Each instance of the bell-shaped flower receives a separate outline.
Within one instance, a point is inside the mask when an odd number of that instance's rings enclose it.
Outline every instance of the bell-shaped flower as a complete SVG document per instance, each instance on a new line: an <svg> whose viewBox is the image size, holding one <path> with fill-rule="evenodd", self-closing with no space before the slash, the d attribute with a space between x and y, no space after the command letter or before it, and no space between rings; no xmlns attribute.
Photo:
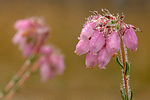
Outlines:
<svg viewBox="0 0 150 100"><path fill-rule="evenodd" d="M57 74L62 75L65 69L64 59L63 55L57 54L55 53L51 55L50 58L51 59L49 59L52 64L52 67L53 65Z"/></svg>
<svg viewBox="0 0 150 100"><path fill-rule="evenodd" d="M94 54L95 54L103 47L105 43L105 39L103 35L104 35L103 32L101 32L97 30L96 30L91 38L89 45L90 47L90 52Z"/></svg>
<svg viewBox="0 0 150 100"><path fill-rule="evenodd" d="M15 34L12 40L13 44L18 45L20 50L23 50L25 48L26 44L26 38L22 36L22 31L19 31L19 32Z"/></svg>
<svg viewBox="0 0 150 100"><path fill-rule="evenodd" d="M86 40L90 38L93 34L95 30L94 29L96 26L97 22L93 21L89 21L89 23L88 21L82 30L80 36L81 41L82 40Z"/></svg>
<svg viewBox="0 0 150 100"><path fill-rule="evenodd" d="M85 40L84 42L84 40L80 40L76 46L76 48L75 52L77 55L81 55L87 53L89 50L89 39Z"/></svg>
<svg viewBox="0 0 150 100"><path fill-rule="evenodd" d="M14 29L21 30L28 30L30 27L31 29L32 23L30 19L31 18L26 18L28 19L19 20L15 23L14 27L16 28Z"/></svg>
<svg viewBox="0 0 150 100"><path fill-rule="evenodd" d="M54 78L58 73L58 75L62 75L65 69L64 58L62 54L58 51L57 50L52 48L50 45L45 45L47 46L42 46L40 50L41 55L42 55L39 61L40 65L39 64L41 73L42 81L46 82L45 81L51 78ZM43 67L45 68L42 68Z"/></svg>
<svg viewBox="0 0 150 100"><path fill-rule="evenodd" d="M44 62L40 67L40 72L42 81L45 82L50 78L50 73L51 73L50 69L50 65L48 63Z"/></svg>
<svg viewBox="0 0 150 100"><path fill-rule="evenodd" d="M97 55L94 55L89 52L86 56L86 61L85 61L87 69L88 68L92 68L97 65Z"/></svg>
<svg viewBox="0 0 150 100"><path fill-rule="evenodd" d="M126 29L126 30L123 36L123 41L126 47L132 51L136 51L138 42L137 36L135 32L131 27L130 29Z"/></svg>
<svg viewBox="0 0 150 100"><path fill-rule="evenodd" d="M98 61L100 69L107 69L105 67L109 62L111 58L111 55L110 55L105 47L104 47L99 51L98 56Z"/></svg>
<svg viewBox="0 0 150 100"><path fill-rule="evenodd" d="M109 54L112 56L116 55L120 48L120 42L121 44L120 38L116 31L113 31L108 37L106 43L106 48Z"/></svg>
<svg viewBox="0 0 150 100"><path fill-rule="evenodd" d="M47 55L50 55L52 53L52 49L51 46L47 45L43 46L42 46L40 50L40 53Z"/></svg>

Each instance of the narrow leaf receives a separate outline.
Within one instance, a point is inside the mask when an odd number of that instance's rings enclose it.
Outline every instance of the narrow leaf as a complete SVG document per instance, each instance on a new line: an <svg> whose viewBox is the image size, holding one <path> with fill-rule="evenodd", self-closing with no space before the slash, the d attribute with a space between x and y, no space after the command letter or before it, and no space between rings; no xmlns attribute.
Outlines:
<svg viewBox="0 0 150 100"><path fill-rule="evenodd" d="M122 64L121 64L118 57L116 57L116 60L119 65L123 70L124 68Z"/></svg>
<svg viewBox="0 0 150 100"><path fill-rule="evenodd" d="M127 61L126 64L125 76L129 75L129 65Z"/></svg>
<svg viewBox="0 0 150 100"><path fill-rule="evenodd" d="M125 97L122 91L123 90L120 90L121 94L123 100L125 100Z"/></svg>
<svg viewBox="0 0 150 100"><path fill-rule="evenodd" d="M127 95L125 95L125 100L129 100Z"/></svg>
<svg viewBox="0 0 150 100"><path fill-rule="evenodd" d="M133 94L132 90L131 89L130 93L131 91L130 100L132 100Z"/></svg>

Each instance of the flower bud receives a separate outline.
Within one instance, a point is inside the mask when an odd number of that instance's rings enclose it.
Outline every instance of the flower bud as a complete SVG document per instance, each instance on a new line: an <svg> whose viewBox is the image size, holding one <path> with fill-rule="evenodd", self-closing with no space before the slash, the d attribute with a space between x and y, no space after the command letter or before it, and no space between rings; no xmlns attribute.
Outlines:
<svg viewBox="0 0 150 100"><path fill-rule="evenodd" d="M94 29L96 27L96 23L98 23L93 21L91 22L87 22L87 23L82 30L80 35L80 39L85 40L89 38L93 35Z"/></svg>
<svg viewBox="0 0 150 100"><path fill-rule="evenodd" d="M52 48L50 46L46 45L47 46L42 46L40 50L40 53L47 55L51 54L52 52Z"/></svg>
<svg viewBox="0 0 150 100"><path fill-rule="evenodd" d="M89 52L86 57L86 63L85 61L87 68L92 68L97 65L97 55L94 55Z"/></svg>
<svg viewBox="0 0 150 100"><path fill-rule="evenodd" d="M94 54L95 54L103 47L105 43L105 39L102 32L101 32L97 30L96 30L91 38L89 45L90 45L90 52Z"/></svg>
<svg viewBox="0 0 150 100"><path fill-rule="evenodd" d="M49 59L55 69L56 73L60 75L62 75L65 69L64 59L63 55L57 54L52 54Z"/></svg>
<svg viewBox="0 0 150 100"><path fill-rule="evenodd" d="M110 54L108 53L106 48L105 47L101 49L98 54L98 61L100 69L107 69L105 67L109 62L111 58Z"/></svg>
<svg viewBox="0 0 150 100"><path fill-rule="evenodd" d="M13 44L18 45L19 45L19 49L22 50L25 48L26 44L26 38L22 36L22 32L20 30L19 32L15 34L12 40Z"/></svg>
<svg viewBox="0 0 150 100"><path fill-rule="evenodd" d="M89 40L88 39L84 41L82 40L80 40L76 46L75 54L76 53L78 54L76 55L81 55L87 53L89 50Z"/></svg>
<svg viewBox="0 0 150 100"><path fill-rule="evenodd" d="M14 29L21 30L26 30L30 28L32 24L31 25L31 20L29 19L22 19L24 20L19 20L15 23L14 27L16 28Z"/></svg>
<svg viewBox="0 0 150 100"><path fill-rule="evenodd" d="M126 47L132 51L136 51L137 47L138 41L135 31L131 28L129 29L127 29L124 34L123 39L123 41Z"/></svg>
<svg viewBox="0 0 150 100"><path fill-rule="evenodd" d="M120 39L120 38L116 31L113 31L108 37L106 43L106 48L109 54L112 56L116 55L120 48L120 42L121 44Z"/></svg>
<svg viewBox="0 0 150 100"><path fill-rule="evenodd" d="M50 68L49 64L45 62L45 63L42 64L40 68L40 72L41 76L43 82L47 81L50 77Z"/></svg>

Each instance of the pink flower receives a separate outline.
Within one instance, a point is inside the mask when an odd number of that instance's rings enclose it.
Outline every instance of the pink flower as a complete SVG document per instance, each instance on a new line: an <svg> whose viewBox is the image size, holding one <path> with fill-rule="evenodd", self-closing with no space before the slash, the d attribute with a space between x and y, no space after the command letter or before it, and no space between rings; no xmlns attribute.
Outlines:
<svg viewBox="0 0 150 100"><path fill-rule="evenodd" d="M97 55L94 55L89 52L86 57L86 64L87 68L92 68L97 65Z"/></svg>
<svg viewBox="0 0 150 100"><path fill-rule="evenodd" d="M23 52L23 56L26 58L28 58L28 56L34 53L39 51L40 48L43 44L46 38L48 33L49 33L49 29L45 24L43 20L39 18L33 18L35 17L31 18L30 18L17 21L14 26L15 26L15 27L17 31L17 32L14 37L13 39L13 43L18 45L20 50ZM32 43L32 48L31 46Z"/></svg>
<svg viewBox="0 0 150 100"><path fill-rule="evenodd" d="M99 30L96 30L91 38L89 45L90 47L90 52L94 54L95 54L103 47L105 43L105 39L103 35L105 35L103 33L98 31Z"/></svg>
<svg viewBox="0 0 150 100"><path fill-rule="evenodd" d="M135 51L137 48L138 40L135 32L131 27L130 29L126 29L126 30L123 36L123 41L127 48L128 48L132 51Z"/></svg>
<svg viewBox="0 0 150 100"><path fill-rule="evenodd" d="M51 61L53 66L55 66L56 72L57 74L62 75L64 71L65 67L64 63L64 59L63 55L55 54L55 53L51 55L50 60Z"/></svg>
<svg viewBox="0 0 150 100"><path fill-rule="evenodd" d="M50 78L50 73L51 73L50 69L50 65L47 63L43 63L40 69L40 73L42 78L42 81L45 82Z"/></svg>
<svg viewBox="0 0 150 100"><path fill-rule="evenodd" d="M40 50L40 53L47 55L51 54L52 52L52 47L48 45L44 45L46 46L42 46Z"/></svg>
<svg viewBox="0 0 150 100"><path fill-rule="evenodd" d="M33 51L33 45L31 44L29 44L26 46L25 47L23 50L23 55L24 57L28 57Z"/></svg>
<svg viewBox="0 0 150 100"><path fill-rule="evenodd" d="M118 52L120 50L121 40L122 39L126 47L133 51L135 51L138 43L136 34L133 29L137 29L132 25L129 25L125 23L124 24L123 18L124 20L124 16L118 16L120 15L115 16L111 14L108 10L105 9L101 10L105 13L102 15L101 15L96 11L93 12L94 15L91 15L91 16L87 18L87 21L84 27L81 32L78 44L76 46L75 54L76 52L78 56L86 53L89 52L86 57L86 66L89 68L94 68L92 67L96 66L96 62L98 61L100 69L105 68L105 67L109 62L111 58L111 56L115 56Z"/></svg>
<svg viewBox="0 0 150 100"><path fill-rule="evenodd" d="M15 23L14 27L16 28L14 29L21 30L27 30L32 27L32 23L30 19L30 18L27 19L19 20Z"/></svg>
<svg viewBox="0 0 150 100"><path fill-rule="evenodd" d="M89 50L89 40L87 39L88 40L83 41L85 40L80 40L76 46L75 54L76 52L77 54L80 55L87 53Z"/></svg>
<svg viewBox="0 0 150 100"><path fill-rule="evenodd" d="M83 29L82 30L80 35L80 39L85 40L89 39L92 35L94 32L94 28L96 27L96 23L98 22L92 21L91 22L87 22Z"/></svg>
<svg viewBox="0 0 150 100"><path fill-rule="evenodd" d="M109 62L111 58L111 57L106 48L105 47L101 49L98 54L98 61L100 69L107 69L105 67Z"/></svg>
<svg viewBox="0 0 150 100"><path fill-rule="evenodd" d="M19 32L15 34L12 40L12 42L16 45L18 45L20 50L23 50L26 44L26 38L22 36L22 32L20 30Z"/></svg>
<svg viewBox="0 0 150 100"><path fill-rule="evenodd" d="M64 59L63 55L58 52L59 51L54 50L51 46L47 45L48 46L43 46L40 51L40 52L42 55L39 62L40 63L40 67L41 77L43 82L47 81L49 79L54 78L58 73L58 75L62 75L65 69Z"/></svg>
<svg viewBox="0 0 150 100"><path fill-rule="evenodd" d="M108 36L106 44L106 48L109 54L113 56L113 55L117 54L118 50L119 52L120 46L120 38L117 33L118 32L114 31Z"/></svg>

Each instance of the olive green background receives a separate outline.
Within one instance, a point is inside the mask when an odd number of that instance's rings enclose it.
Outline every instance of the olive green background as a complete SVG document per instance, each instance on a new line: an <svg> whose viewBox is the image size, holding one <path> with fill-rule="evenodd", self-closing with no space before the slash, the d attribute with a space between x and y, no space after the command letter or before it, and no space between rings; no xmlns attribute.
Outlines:
<svg viewBox="0 0 150 100"><path fill-rule="evenodd" d="M61 48L63 53L65 56L66 69L64 75L56 77L54 80L49 80L48 82L44 83L41 82L39 73L36 73L30 77L27 81L19 90L12 100L121 100L120 92L121 74L121 69L115 61L115 58L112 58L110 62L107 66L107 70L100 70L97 66L92 70L85 68L85 55L77 56L74 52L78 40L77 38L79 35L86 18L91 15L90 11L98 10L101 14L101 8L105 8L109 10L114 14L123 12L126 17L124 21L128 23L132 24L140 28L144 32L137 32L138 39L139 43L137 52L128 52L129 60L131 63L130 85L133 91L134 95L133 100L150 100L150 45L149 47L150 39L150 26L149 28L150 20L150 0L0 0L0 88L4 87L5 85L11 78L19 69L24 62L25 59L23 59L21 53L16 46L12 45L12 38L16 31L14 30L13 25L16 20L34 16L39 16L45 18L46 22L51 28L51 33L50 37L47 42L56 45L56 47Z"/></svg>

